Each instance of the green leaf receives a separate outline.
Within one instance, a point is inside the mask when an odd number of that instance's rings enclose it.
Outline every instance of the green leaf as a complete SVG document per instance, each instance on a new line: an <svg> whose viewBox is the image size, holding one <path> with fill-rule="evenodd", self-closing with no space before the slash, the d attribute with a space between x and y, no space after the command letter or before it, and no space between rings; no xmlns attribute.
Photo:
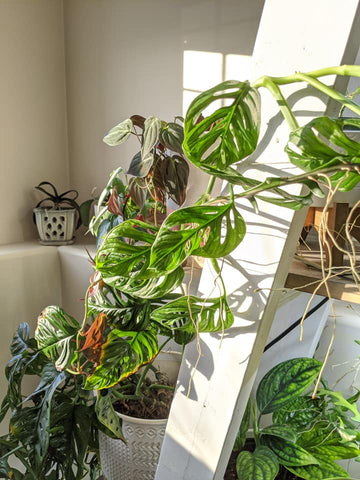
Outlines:
<svg viewBox="0 0 360 480"><path fill-rule="evenodd" d="M247 403L245 411L243 416L242 419L239 430L236 437L233 449L233 451L240 451L244 447L247 436L247 433L249 428L251 413L251 400L249 399Z"/></svg>
<svg viewBox="0 0 360 480"><path fill-rule="evenodd" d="M170 122L165 125L161 131L160 136L160 140L163 145L167 148L176 153L183 154L182 145L184 138L184 130L182 126L174 122Z"/></svg>
<svg viewBox="0 0 360 480"><path fill-rule="evenodd" d="M317 419L321 418L323 402L318 398L313 399L313 398L306 396L296 398L288 404L273 413L273 422L277 424L286 424L294 426L299 431L305 429L306 427Z"/></svg>
<svg viewBox="0 0 360 480"><path fill-rule="evenodd" d="M59 370L65 369L69 362L74 349L74 345L72 341L75 337L80 327L77 321L65 312L64 310L57 306L49 306L44 310L39 318L35 334L35 338L38 342L38 346L48 358L55 362L55 366Z"/></svg>
<svg viewBox="0 0 360 480"><path fill-rule="evenodd" d="M275 425L270 425L265 427L259 431L260 435L270 435L282 438L283 439L287 440L293 443L295 443L297 439L297 434L296 430L292 427L288 425L274 424Z"/></svg>
<svg viewBox="0 0 360 480"><path fill-rule="evenodd" d="M243 451L237 457L236 467L238 478L242 480L273 480L276 476L279 470L279 464L276 455L271 450L264 446L260 446L255 449L254 453Z"/></svg>
<svg viewBox="0 0 360 480"><path fill-rule="evenodd" d="M283 407L287 404L291 402L303 393L311 384L317 376L321 368L321 362L317 360L309 358L296 358L282 362L271 369L262 379L257 389L256 395L256 399L259 411L262 414L271 413Z"/></svg>
<svg viewBox="0 0 360 480"><path fill-rule="evenodd" d="M187 112L185 120L185 136L183 146L187 158L200 168L207 167L214 167L220 170L247 157L255 150L258 140L260 124L260 96L257 90L253 89L248 82L226 81L202 93L192 102ZM203 119L204 110L219 100L228 101L230 105L220 107L213 113Z"/></svg>
<svg viewBox="0 0 360 480"><path fill-rule="evenodd" d="M309 465L296 467L294 466L288 466L286 467L289 471L303 479L308 480L338 480L351 478L350 477L347 472L334 462L331 460L321 459L318 465Z"/></svg>
<svg viewBox="0 0 360 480"><path fill-rule="evenodd" d="M159 350L157 338L156 334L150 331L141 331L137 332L131 331L123 331L115 329L109 333L106 343L102 347L102 351L99 365L91 375L86 380L84 388L100 390L104 388L109 388L135 372L143 365L152 361L157 355Z"/></svg>
<svg viewBox="0 0 360 480"><path fill-rule="evenodd" d="M148 233L157 231L157 227L135 219L130 219L113 228L105 238L97 253L95 261L96 269L100 271L104 278L119 276L129 276L136 273L139 277L139 273L144 272L149 264L150 256L150 248L154 241L155 237L154 233Z"/></svg>
<svg viewBox="0 0 360 480"><path fill-rule="evenodd" d="M216 332L224 330L230 327L233 323L234 318L225 298L204 299L193 296L183 296L156 309L151 314L151 318L165 327L173 331L182 331L190 333L203 332Z"/></svg>
<svg viewBox="0 0 360 480"><path fill-rule="evenodd" d="M127 119L122 122L111 129L108 134L104 137L103 141L110 146L115 146L119 145L127 140L127 139L131 133L133 127L133 123L131 119Z"/></svg>
<svg viewBox="0 0 360 480"><path fill-rule="evenodd" d="M154 155L150 152L143 158L140 151L132 158L127 174L130 175L142 178L147 176L153 164L154 160Z"/></svg>
<svg viewBox="0 0 360 480"><path fill-rule="evenodd" d="M144 161L148 156L151 152L154 147L158 142L162 125L161 120L155 117L151 116L145 120L143 135L142 140L141 157Z"/></svg>
<svg viewBox="0 0 360 480"><path fill-rule="evenodd" d="M341 392L336 392L331 390L325 389L319 389L317 393L320 396L329 396L331 399L334 405L342 408L346 411L353 414L352 420L360 423L360 413L357 408L355 404L350 402L344 398Z"/></svg>
<svg viewBox="0 0 360 480"><path fill-rule="evenodd" d="M123 293L141 299L152 299L161 298L174 291L179 286L180 286L184 277L184 271L182 267L180 267L166 275L146 279L128 278L118 277L106 278L106 283L113 286L118 289Z"/></svg>
<svg viewBox="0 0 360 480"><path fill-rule="evenodd" d="M261 436L261 443L271 449L276 455L278 459L279 463L285 466L300 466L312 464L319 464L319 462L316 458L303 448L295 443L289 441L278 437L267 435Z"/></svg>
<svg viewBox="0 0 360 480"><path fill-rule="evenodd" d="M213 206L208 205L187 207L175 211L169 215L161 226L151 250L150 263L150 268L159 273L172 271L183 263L186 258L193 254L201 257L218 258L230 254L241 242L245 234L245 223L242 217L235 207L234 202L223 205Z"/></svg>
<svg viewBox="0 0 360 480"><path fill-rule="evenodd" d="M107 428L118 438L126 443L122 430L121 420L119 416L115 411L112 403L113 399L109 392L105 395L98 394L96 399L95 410L98 420Z"/></svg>
<svg viewBox="0 0 360 480"><path fill-rule="evenodd" d="M341 166L346 163L355 164L360 164L360 144L350 138L343 132L343 128L349 124L360 128L360 119L331 119L327 117L319 117L311 121L306 125L298 129L291 133L289 142L285 149L291 162L307 172L313 172L319 169L330 167L339 166L339 170L330 176L331 182L334 185L341 180L340 191L350 191L360 180L360 175L354 172L347 172L340 169Z"/></svg>

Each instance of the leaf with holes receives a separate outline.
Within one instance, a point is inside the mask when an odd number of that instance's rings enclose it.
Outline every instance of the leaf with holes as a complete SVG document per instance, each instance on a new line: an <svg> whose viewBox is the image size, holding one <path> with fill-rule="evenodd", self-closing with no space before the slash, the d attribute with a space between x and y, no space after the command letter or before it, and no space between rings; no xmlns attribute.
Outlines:
<svg viewBox="0 0 360 480"><path fill-rule="evenodd" d="M35 334L35 339L37 340L38 346L48 358L55 362L55 365L58 370L64 370L70 361L74 350L74 339L79 329L79 325L77 321L58 306L48 306L39 317Z"/></svg>
<svg viewBox="0 0 360 480"><path fill-rule="evenodd" d="M285 406L303 393L308 388L318 375L320 371L322 363L317 360L309 358L296 358L282 362L271 369L262 379L257 389L256 396L256 400L259 412L263 414L271 413Z"/></svg>
<svg viewBox="0 0 360 480"><path fill-rule="evenodd" d="M121 421L119 415L115 411L113 405L114 400L109 392L105 395L98 394L96 400L95 408L95 412L99 421L116 436L116 438L120 439L126 443L126 441L123 435Z"/></svg>
<svg viewBox="0 0 360 480"><path fill-rule="evenodd" d="M241 242L245 234L245 223L242 217L235 207L234 202L223 205L213 206L199 206L185 207L170 214L161 226L151 250L150 263L150 268L159 273L172 271L182 264L185 259L191 255L196 255L201 257L218 258L230 254Z"/></svg>
<svg viewBox="0 0 360 480"><path fill-rule="evenodd" d="M173 331L182 331L193 334L197 332L216 332L224 330L230 327L233 323L234 318L225 298L204 299L193 296L183 296L164 305L154 310L151 314L151 318L163 326Z"/></svg>
<svg viewBox="0 0 360 480"><path fill-rule="evenodd" d="M96 270L100 271L104 279L110 277L135 275L140 276L141 273L146 272L150 257L150 250L155 238L154 232L157 232L158 228L154 226L135 219L130 219L113 228L105 238L97 253L95 260L95 264Z"/></svg>
<svg viewBox="0 0 360 480"><path fill-rule="evenodd" d="M264 446L258 446L253 453L247 451L243 451L238 455L236 463L236 468L239 480L274 480L279 470L279 464L276 455L268 448Z"/></svg>
<svg viewBox="0 0 360 480"><path fill-rule="evenodd" d="M89 390L94 389L98 390L112 387L123 379L134 373L142 366L152 361L158 353L159 349L156 334L151 331L122 331L114 328L110 333L105 344L103 346L99 365L91 375L87 377L84 388Z"/></svg>
<svg viewBox="0 0 360 480"><path fill-rule="evenodd" d="M129 119L124 120L124 121L112 128L104 138L103 140L107 145L111 146L115 146L119 145L127 140L131 133L133 126L133 122Z"/></svg>
<svg viewBox="0 0 360 480"><path fill-rule="evenodd" d="M339 166L334 173L330 174L331 183L334 185L341 181L339 191L350 191L360 180L360 175L355 172L348 172L340 169L345 164L360 164L360 144L350 138L343 132L343 128L350 125L360 128L360 119L331 119L327 117L319 117L311 121L306 125L296 130L290 134L289 142L285 149L291 162L307 172L313 172L320 169Z"/></svg>
<svg viewBox="0 0 360 480"><path fill-rule="evenodd" d="M243 159L253 153L257 145L260 125L260 96L257 90L252 88L248 82L226 81L202 93L192 102L187 112L185 120L185 136L183 146L187 158L200 168L211 166L222 170L222 169ZM207 116L204 115L204 110L219 101L228 101L229 105L220 107L213 113Z"/></svg>

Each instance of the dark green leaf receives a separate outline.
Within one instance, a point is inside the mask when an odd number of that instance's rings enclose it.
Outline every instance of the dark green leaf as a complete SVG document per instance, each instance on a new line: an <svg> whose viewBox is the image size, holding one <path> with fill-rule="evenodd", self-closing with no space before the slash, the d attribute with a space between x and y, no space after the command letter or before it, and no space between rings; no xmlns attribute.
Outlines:
<svg viewBox="0 0 360 480"><path fill-rule="evenodd" d="M122 122L111 129L108 134L104 137L103 141L110 146L115 146L119 145L127 140L127 139L131 133L133 127L133 123L131 119L127 119Z"/></svg>
<svg viewBox="0 0 360 480"><path fill-rule="evenodd" d="M38 343L39 348L54 362L57 369L62 370L68 365L74 349L73 341L80 327L77 321L69 315L62 309L56 306L49 306L44 310L39 318L35 333L35 337Z"/></svg>
<svg viewBox="0 0 360 480"><path fill-rule="evenodd" d="M314 464L319 464L319 461L312 455L304 449L295 443L289 441L278 437L267 435L261 436L261 443L271 449L276 455L278 459L279 463L285 466L300 466Z"/></svg>
<svg viewBox="0 0 360 480"><path fill-rule="evenodd" d="M122 430L121 420L119 416L115 411L112 403L113 399L109 392L105 395L97 394L95 409L96 414L99 421L107 428L118 438L125 441Z"/></svg>
<svg viewBox="0 0 360 480"><path fill-rule="evenodd" d="M182 145L184 138L184 130L182 126L176 123L170 122L165 125L161 131L160 136L160 140L163 145L167 148L176 153L183 154Z"/></svg>
<svg viewBox="0 0 360 480"><path fill-rule="evenodd" d="M299 431L304 429L311 423L320 418L321 418L323 402L318 398L313 399L307 396L304 396L297 398L295 400L273 413L273 423L293 425Z"/></svg>
<svg viewBox="0 0 360 480"><path fill-rule="evenodd" d="M294 474L306 480L338 480L351 478L350 477L347 472L334 462L330 460L322 459L321 460L318 465L311 465L295 467L296 466L287 466L287 469Z"/></svg>
<svg viewBox="0 0 360 480"><path fill-rule="evenodd" d="M150 268L159 273L172 271L183 263L186 258L193 254L201 257L216 258L225 256L232 252L242 240L245 234L245 222L233 203L216 206L193 206L180 209L170 214L162 225L151 250Z"/></svg>
<svg viewBox="0 0 360 480"><path fill-rule="evenodd" d="M262 379L257 389L256 395L256 399L259 411L262 414L271 413L283 407L287 404L291 402L303 393L311 384L317 376L321 368L321 362L317 360L309 358L296 358L282 362L271 369Z"/></svg>
<svg viewBox="0 0 360 480"><path fill-rule="evenodd" d="M257 90L253 89L248 82L226 81L202 93L192 102L187 112L185 120L185 137L183 145L186 156L196 165L201 168L206 167L214 167L220 170L247 157L255 150L258 139L260 124L260 96ZM204 110L218 100L223 101L227 100L231 104L219 108L213 113L203 118Z"/></svg>
<svg viewBox="0 0 360 480"><path fill-rule="evenodd" d="M226 301L223 297L211 299L204 299L191 296L184 296L168 303L154 310L151 314L151 319L172 330L177 330L187 332L193 334L197 332L215 332L224 330L230 327L233 323L233 315Z"/></svg>
<svg viewBox="0 0 360 480"><path fill-rule="evenodd" d="M165 158L162 163L162 176L164 187L167 193L172 200L179 205L182 205L186 197L186 191L189 173L189 167L187 161L183 158L175 154L174 156Z"/></svg>
<svg viewBox="0 0 360 480"><path fill-rule="evenodd" d="M141 178L147 176L153 164L154 160L154 155L150 152L143 158L140 151L132 158L127 174L130 175Z"/></svg>
<svg viewBox="0 0 360 480"><path fill-rule="evenodd" d="M260 431L260 435L270 435L282 438L283 439L287 440L293 443L295 443L297 439L297 434L296 429L288 425L274 424L275 425L270 425L265 427Z"/></svg>
<svg viewBox="0 0 360 480"><path fill-rule="evenodd" d="M105 344L102 347L102 352L100 360L100 364L90 376L86 378L85 389L94 389L98 390L111 387L138 370L143 365L150 362L158 354L158 343L156 334L150 331L141 331L137 332L131 331L124 331L113 329L110 333Z"/></svg>
<svg viewBox="0 0 360 480"><path fill-rule="evenodd" d="M90 218L90 212L92 205L94 201L93 199L89 199L81 204L79 208L80 208L80 216L82 225L87 226L85 227L89 226Z"/></svg>
<svg viewBox="0 0 360 480"><path fill-rule="evenodd" d="M277 457L271 450L264 446L259 446L253 453L246 451L241 451L237 458L236 467L239 480L273 480L277 475L279 468Z"/></svg>

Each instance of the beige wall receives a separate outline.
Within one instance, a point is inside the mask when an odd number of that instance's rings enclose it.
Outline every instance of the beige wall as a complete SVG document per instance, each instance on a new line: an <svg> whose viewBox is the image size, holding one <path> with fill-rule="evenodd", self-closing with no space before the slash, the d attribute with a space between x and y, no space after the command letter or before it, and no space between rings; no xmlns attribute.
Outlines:
<svg viewBox="0 0 360 480"><path fill-rule="evenodd" d="M64 0L69 140L70 164L70 176L72 186L80 189L82 197L87 196L94 185L101 190L105 183L111 170L122 164L127 165L131 157L136 151L136 145L123 145L117 148L111 148L102 143L103 135L113 126L131 114L155 115L167 120L182 113L183 99L183 64L184 50L193 50L199 52L216 52L222 55L232 54L251 55L263 4L263 0L82 0ZM209 82L214 73L212 85L216 83L218 76L216 62L203 67L196 61L193 73L195 77L204 74Z"/></svg>
<svg viewBox="0 0 360 480"><path fill-rule="evenodd" d="M0 85L0 194L1 214L0 245L22 241L36 237L36 230L32 223L31 213L35 200L33 187L43 180L55 181L60 189L68 187L68 167L66 117L64 53L63 12L62 0L0 0L0 60L1 64Z"/></svg>

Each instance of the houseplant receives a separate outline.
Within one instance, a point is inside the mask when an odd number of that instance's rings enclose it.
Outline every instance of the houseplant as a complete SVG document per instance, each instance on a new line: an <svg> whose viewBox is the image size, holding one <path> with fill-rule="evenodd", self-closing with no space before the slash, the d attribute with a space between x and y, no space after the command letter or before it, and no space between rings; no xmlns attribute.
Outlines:
<svg viewBox="0 0 360 480"><path fill-rule="evenodd" d="M241 452L237 454L236 467L238 480L273 480L277 478L287 479L298 478L309 480L331 478L350 478L345 470L337 464L336 460L354 458L360 455L360 439L359 428L360 416L355 403L359 397L359 392L350 399L345 399L340 392L332 391L323 380L323 387L314 394L305 393L318 375L322 365L319 361L309 358L296 358L282 362L271 369L261 380L256 392L256 399L252 404L250 399L239 430L234 450ZM252 451L244 449L250 423L253 428L254 446ZM272 423L261 427L261 417L272 412Z"/></svg>
<svg viewBox="0 0 360 480"><path fill-rule="evenodd" d="M36 224L40 238L40 243L44 245L65 245L73 243L73 237L74 231L82 225L88 226L89 223L90 211L94 199L90 199L85 201L79 205L77 202L78 192L75 190L69 190L60 194L52 183L46 181L42 181L34 188L46 195L40 200L34 209L34 220Z"/></svg>
<svg viewBox="0 0 360 480"><path fill-rule="evenodd" d="M319 117L301 128L281 91L281 85L297 82L305 82L360 114L360 108L349 99L321 82L319 78L331 74L360 76L360 66L343 66L327 68L305 74L298 73L283 78L262 77L251 85L247 82L227 81L199 95L190 106L184 122L184 138L181 151L182 130L178 121L170 125L153 117L146 118L135 116L120 123L105 137L108 144L119 145L134 133L141 142L140 151L132 160L129 172L152 198L152 216L134 211L129 215L120 207L118 186L110 182L107 202L117 201L121 214L105 208L91 227L100 234L99 247L94 261L95 273L86 295L84 319L81 324L67 315L59 307L48 307L39 318L36 334L37 348L59 371L74 376L84 391L99 390L94 408L99 422L118 436L122 436L120 425L111 403L116 396L116 385L133 377L141 367L151 363L161 350L158 333L183 345L202 332L221 332L232 326L233 316L227 303L225 286L222 280L219 260L233 251L243 239L247 227L236 203L237 198L247 198L254 208L260 208L262 201L295 209L311 204L313 194L323 196L322 185L345 191L351 190L359 181L359 144L349 139L341 129L348 124L359 126L360 121ZM260 124L260 88L267 88L273 95L291 131L289 142L285 148L291 162L304 172L294 176L271 177L263 181L243 175L234 167L257 149ZM221 292L218 297L203 299L179 291L184 277L184 263L193 255L210 259L217 274ZM182 205L185 182L186 160L210 176L208 186L193 206L181 207L159 221L158 210L165 207L166 194ZM230 194L212 197L213 185L218 177L227 183ZM295 195L282 187L299 183L307 188L307 194ZM34 439L33 446L38 459L49 452L47 440L43 451L39 448L40 440ZM218 100L225 103L213 113L206 116L204 110ZM63 389L63 383L51 383L53 392ZM103 238L102 229L113 227ZM45 411L49 425L51 408ZM168 167L172 173L168 176L163 177ZM132 198L138 209L140 205Z"/></svg>

